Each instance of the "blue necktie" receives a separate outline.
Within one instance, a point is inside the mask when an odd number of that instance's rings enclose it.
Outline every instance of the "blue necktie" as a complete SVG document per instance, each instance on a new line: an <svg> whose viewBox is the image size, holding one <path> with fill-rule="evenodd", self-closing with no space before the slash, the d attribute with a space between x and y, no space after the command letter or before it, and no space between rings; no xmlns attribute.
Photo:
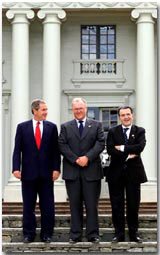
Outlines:
<svg viewBox="0 0 160 255"><path fill-rule="evenodd" d="M128 128L123 128L123 132L125 141L125 145L128 144L128 140L126 132L128 132L126 131L130 129Z"/></svg>
<svg viewBox="0 0 160 255"><path fill-rule="evenodd" d="M83 121L81 120L79 120L80 126L79 124L79 129L80 137L82 135L83 129L84 128L83 125Z"/></svg>

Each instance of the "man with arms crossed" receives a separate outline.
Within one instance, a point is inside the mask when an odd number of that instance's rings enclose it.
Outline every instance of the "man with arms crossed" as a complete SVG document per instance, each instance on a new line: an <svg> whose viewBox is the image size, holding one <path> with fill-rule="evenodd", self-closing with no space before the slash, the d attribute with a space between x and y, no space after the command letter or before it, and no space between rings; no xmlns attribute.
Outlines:
<svg viewBox="0 0 160 255"><path fill-rule="evenodd" d="M36 234L36 229L35 208L37 196L39 194L39 202L41 214L41 232L40 234L42 241L47 242L51 241L54 225L54 206L53 183L59 177L60 171L60 156L58 148L58 135L57 128L55 124L46 120L48 109L46 104L44 101L37 99L32 102L31 108L34 119L18 124L15 140L15 145L13 155L13 173L16 178L21 179L22 183L23 211L23 227L24 241L25 243L34 241Z"/></svg>
<svg viewBox="0 0 160 255"><path fill-rule="evenodd" d="M109 168L108 174L106 180L108 181L110 198L111 202L112 210L112 217L113 223L115 230L115 235L112 242L119 242L125 240L125 226L124 205L124 201L125 193L126 191L127 213L127 220L129 232L130 241L143 242L138 235L138 213L140 201L140 183L143 183L147 181L147 179L144 168L141 158L141 153L145 146L146 142L145 135L145 129L132 124L133 120L133 111L131 107L128 106L119 108L118 113L121 124L117 126L110 129L108 134L107 141L107 150L109 155L111 155L111 162Z"/></svg>
<svg viewBox="0 0 160 255"><path fill-rule="evenodd" d="M81 241L83 226L83 200L86 208L86 236L89 242L99 242L98 212L98 203L101 187L101 180L103 176L99 154L104 150L104 135L101 123L97 121L86 118L87 110L87 104L85 100L81 98L75 98L72 102L72 111L75 118L72 120L62 124L59 139L59 145L60 151L63 156L63 179L65 180L67 192L69 197L71 213L71 218L70 243Z"/></svg>

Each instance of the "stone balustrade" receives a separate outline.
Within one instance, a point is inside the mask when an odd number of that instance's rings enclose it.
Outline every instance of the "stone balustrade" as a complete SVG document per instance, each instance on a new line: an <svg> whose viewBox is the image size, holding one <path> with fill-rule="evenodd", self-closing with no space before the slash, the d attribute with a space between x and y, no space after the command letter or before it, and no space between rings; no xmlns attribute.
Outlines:
<svg viewBox="0 0 160 255"><path fill-rule="evenodd" d="M116 79L114 78L120 79L124 79L123 68L124 64L124 60L122 59L104 59L106 60L100 59L93 59L85 60L82 59L78 60L73 60L73 79L95 78L102 79Z"/></svg>

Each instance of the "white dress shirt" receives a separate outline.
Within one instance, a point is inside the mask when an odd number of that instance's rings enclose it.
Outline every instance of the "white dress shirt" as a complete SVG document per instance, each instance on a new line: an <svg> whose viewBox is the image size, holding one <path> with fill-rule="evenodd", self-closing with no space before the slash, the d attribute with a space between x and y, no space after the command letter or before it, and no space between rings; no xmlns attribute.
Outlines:
<svg viewBox="0 0 160 255"><path fill-rule="evenodd" d="M82 124L84 128L85 126L86 120L86 116L85 118L81 120L83 121ZM78 119L75 119L77 123L78 129L80 125L80 124Z"/></svg>
<svg viewBox="0 0 160 255"><path fill-rule="evenodd" d="M32 119L33 124L33 128L34 134L35 135L36 128L37 124L38 121L34 120L36 119ZM42 120L38 122L40 122L40 124L39 125L41 134L41 138L42 138L43 130L43 121Z"/></svg>
<svg viewBox="0 0 160 255"><path fill-rule="evenodd" d="M129 137L132 125L128 126L127 127L122 125L122 129L127 128L129 129L126 131L127 139L129 139ZM120 151L124 152L125 145L121 145L120 147Z"/></svg>

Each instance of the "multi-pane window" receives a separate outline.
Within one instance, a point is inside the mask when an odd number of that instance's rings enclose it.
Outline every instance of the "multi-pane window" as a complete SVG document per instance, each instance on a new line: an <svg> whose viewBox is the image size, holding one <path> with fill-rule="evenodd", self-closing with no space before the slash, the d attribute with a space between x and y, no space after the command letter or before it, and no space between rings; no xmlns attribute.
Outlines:
<svg viewBox="0 0 160 255"><path fill-rule="evenodd" d="M118 108L103 108L93 107L89 107L88 110L87 116L92 119L99 120L102 122L103 128L105 132L109 132L108 131L110 128L115 126L118 125Z"/></svg>
<svg viewBox="0 0 160 255"><path fill-rule="evenodd" d="M116 29L114 25L82 25L81 28L81 59L115 59L116 57Z"/></svg>
<svg viewBox="0 0 160 255"><path fill-rule="evenodd" d="M108 132L108 130L112 127L116 126L118 123L118 115L116 107L115 109L113 108L109 109L109 108L107 109L102 109L101 113L102 115L102 122L104 130L104 131Z"/></svg>

